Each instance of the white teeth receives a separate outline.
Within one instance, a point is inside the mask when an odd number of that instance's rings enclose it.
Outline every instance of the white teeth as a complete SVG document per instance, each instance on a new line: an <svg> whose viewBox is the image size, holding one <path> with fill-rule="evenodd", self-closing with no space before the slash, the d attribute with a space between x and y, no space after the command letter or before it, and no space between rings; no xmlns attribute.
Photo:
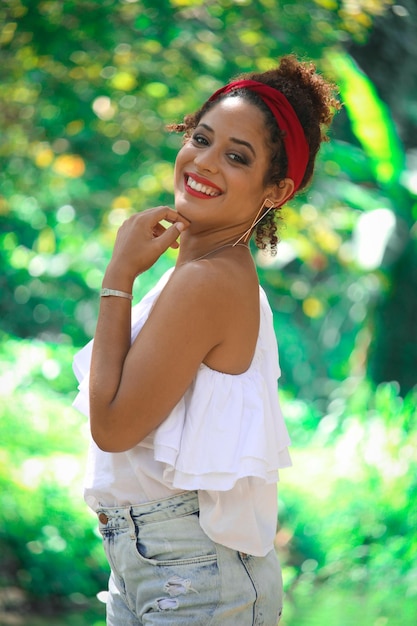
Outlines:
<svg viewBox="0 0 417 626"><path fill-rule="evenodd" d="M212 188L209 187L197 182L190 177L188 177L187 182L188 186L193 189L201 193L203 193L212 197L218 195L218 192Z"/></svg>

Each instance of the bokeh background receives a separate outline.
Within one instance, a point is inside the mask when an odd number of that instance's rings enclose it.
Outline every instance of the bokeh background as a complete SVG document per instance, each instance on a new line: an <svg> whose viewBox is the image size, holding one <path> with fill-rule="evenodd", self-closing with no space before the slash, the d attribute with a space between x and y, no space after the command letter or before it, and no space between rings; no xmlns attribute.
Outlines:
<svg viewBox="0 0 417 626"><path fill-rule="evenodd" d="M293 442L294 468L283 472L279 490L280 518L276 544L282 559L287 600L282 625L415 626L417 614L417 433L417 6L415 0L115 0L2 0L0 12L0 624L104 626L103 594L108 574L94 520L83 503L81 486L88 436L86 421L71 406L77 387L70 365L74 352L93 336L101 281L117 228L130 213L161 204L172 204L172 165L182 138L166 133L165 125L196 109L213 91L239 72L270 69L278 57L289 52L314 60L319 69L339 85L343 107L320 154L314 184L285 209L278 256L256 255L259 275L273 306L283 374L279 391ZM139 298L176 259L169 251L137 285L135 293Z"/></svg>

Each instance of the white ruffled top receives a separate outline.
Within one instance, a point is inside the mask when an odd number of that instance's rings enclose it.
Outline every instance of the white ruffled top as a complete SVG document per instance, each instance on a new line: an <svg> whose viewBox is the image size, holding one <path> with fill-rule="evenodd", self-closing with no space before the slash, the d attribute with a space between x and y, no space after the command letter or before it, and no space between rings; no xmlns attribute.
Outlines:
<svg viewBox="0 0 417 626"><path fill-rule="evenodd" d="M133 505L170 496L186 490L197 490L200 504L200 525L212 540L245 553L263 557L273 548L277 519L277 483L279 469L292 465L288 451L290 441L279 404L277 382L280 375L277 346L270 307L264 291L260 287L260 330L253 359L248 371L237 375L221 373L201 363L191 386L163 423L134 448L122 453L103 452L91 441L85 486L85 498L90 507ZM89 372L92 348L92 340L74 357L74 371L79 382L79 391L73 406L89 417ZM170 278L170 269L132 311L132 341L141 330L156 299Z"/></svg>

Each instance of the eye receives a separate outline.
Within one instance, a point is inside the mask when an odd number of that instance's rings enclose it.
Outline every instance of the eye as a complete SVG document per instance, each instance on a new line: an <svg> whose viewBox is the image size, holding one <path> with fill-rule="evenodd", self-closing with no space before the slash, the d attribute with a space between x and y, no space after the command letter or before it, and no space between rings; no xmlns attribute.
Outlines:
<svg viewBox="0 0 417 626"><path fill-rule="evenodd" d="M236 153L233 152L228 154L229 159L237 163L243 164L247 164L248 162L247 158L244 156L240 154Z"/></svg>
<svg viewBox="0 0 417 626"><path fill-rule="evenodd" d="M205 146L209 144L208 140L205 136L200 133L194 133L191 138L193 143L197 145Z"/></svg>

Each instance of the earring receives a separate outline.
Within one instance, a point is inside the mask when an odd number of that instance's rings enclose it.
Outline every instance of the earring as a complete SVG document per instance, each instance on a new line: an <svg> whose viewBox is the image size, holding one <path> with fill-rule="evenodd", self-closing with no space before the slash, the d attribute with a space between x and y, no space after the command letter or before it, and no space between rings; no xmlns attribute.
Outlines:
<svg viewBox="0 0 417 626"><path fill-rule="evenodd" d="M234 243L232 247L236 246L242 239L246 242L246 239L250 237L251 232L256 225L256 224L260 222L271 209L274 208L274 203L270 199L266 198L262 204L258 212L255 217L253 222L249 229ZM262 212L265 207L268 209L262 214ZM262 215L259 217L257 216ZM269 203L269 205L266 204Z"/></svg>

